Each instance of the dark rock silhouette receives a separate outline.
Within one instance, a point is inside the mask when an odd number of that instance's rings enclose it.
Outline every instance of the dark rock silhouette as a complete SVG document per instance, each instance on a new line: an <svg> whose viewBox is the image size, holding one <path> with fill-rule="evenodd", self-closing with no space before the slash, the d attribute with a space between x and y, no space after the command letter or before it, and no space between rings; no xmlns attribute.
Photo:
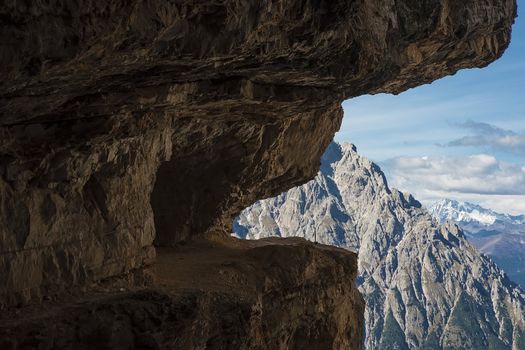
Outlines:
<svg viewBox="0 0 525 350"><path fill-rule="evenodd" d="M155 245L172 246L197 239L227 240L233 216L258 199L272 196L315 177L320 158L342 121L341 100L359 95L383 92L397 93L469 67L483 67L499 57L507 46L516 9L515 0L459 1L291 1L130 1L58 0L33 2L9 0L0 4L0 271L0 304L7 306L29 303L97 285L103 279L133 275L155 262Z"/></svg>

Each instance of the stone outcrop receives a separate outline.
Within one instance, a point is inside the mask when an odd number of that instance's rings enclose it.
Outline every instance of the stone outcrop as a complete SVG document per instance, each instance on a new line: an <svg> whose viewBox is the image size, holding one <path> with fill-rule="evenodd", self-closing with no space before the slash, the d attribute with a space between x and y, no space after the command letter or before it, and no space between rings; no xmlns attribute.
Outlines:
<svg viewBox="0 0 525 350"><path fill-rule="evenodd" d="M0 348L4 350L21 349L220 349L359 349L361 345L363 302L354 284L357 268L357 260L354 254L339 248L311 244L301 239L273 240L255 242L232 242L228 245L203 243L160 249L156 269L157 282L154 290L133 290L117 293L110 291L89 295L74 303L49 303L34 309L23 309L14 320L4 314L0 319Z"/></svg>
<svg viewBox="0 0 525 350"><path fill-rule="evenodd" d="M220 238L230 233L232 216L257 199L271 196L313 178L319 168L319 159L342 121L341 100L362 94L385 92L396 93L469 67L481 67L498 58L509 44L511 27L516 11L514 0L335 1L315 0L242 1L88 0L8 1L0 3L0 270L0 304L8 305L39 299L63 290L85 285L149 265L156 257L153 245L168 246L197 237Z"/></svg>

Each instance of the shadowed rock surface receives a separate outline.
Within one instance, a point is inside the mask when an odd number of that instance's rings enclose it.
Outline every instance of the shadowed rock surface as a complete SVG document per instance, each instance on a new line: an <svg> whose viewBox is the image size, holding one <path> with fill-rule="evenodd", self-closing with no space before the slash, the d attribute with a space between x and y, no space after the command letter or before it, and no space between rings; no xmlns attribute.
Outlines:
<svg viewBox="0 0 525 350"><path fill-rule="evenodd" d="M6 349L131 349L303 349L359 349L361 344L363 301L354 283L357 269L357 260L355 254L334 247L315 245L301 239L278 240L269 239L256 242L231 241L227 244L196 243L175 248L160 248L155 273L157 277L155 290L132 290L125 292L105 291L89 295L74 303L48 303L43 306L21 309L13 321L4 316L0 323L0 349Z"/></svg>
<svg viewBox="0 0 525 350"><path fill-rule="evenodd" d="M511 26L516 13L515 0L423 1L291 1L138 1L56 0L52 1L5 1L0 4L0 271L0 305L26 303L150 265L155 259L154 241L157 246L170 246L199 237L223 239L231 232L231 219L242 209L258 199L275 195L316 176L320 157L341 123L341 100L368 93L399 92L469 67L483 67L500 56L509 43Z"/></svg>

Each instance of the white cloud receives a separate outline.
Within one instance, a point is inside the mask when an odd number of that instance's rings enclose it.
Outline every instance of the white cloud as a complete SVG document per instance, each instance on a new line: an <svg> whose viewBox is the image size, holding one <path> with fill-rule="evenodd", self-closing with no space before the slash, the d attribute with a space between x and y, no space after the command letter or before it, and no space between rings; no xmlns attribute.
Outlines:
<svg viewBox="0 0 525 350"><path fill-rule="evenodd" d="M455 125L471 131L472 135L462 137L449 142L443 146L449 147L470 146L487 146L493 149L516 154L521 155L525 152L525 135L518 134L510 130L505 130L493 125L486 123L482 123L471 121L467 121L467 122Z"/></svg>
<svg viewBox="0 0 525 350"><path fill-rule="evenodd" d="M525 213L525 166L518 165L501 161L491 155L483 154L478 155L449 157L441 156L419 157L399 157L387 160L381 164L386 173L391 186L407 192L413 193L415 197L426 203L443 198L450 198L475 202L493 209L511 213Z"/></svg>

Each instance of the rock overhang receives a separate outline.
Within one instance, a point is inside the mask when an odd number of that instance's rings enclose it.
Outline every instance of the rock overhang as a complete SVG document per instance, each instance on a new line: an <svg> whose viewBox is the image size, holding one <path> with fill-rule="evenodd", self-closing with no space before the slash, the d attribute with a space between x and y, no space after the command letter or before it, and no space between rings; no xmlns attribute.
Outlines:
<svg viewBox="0 0 525 350"><path fill-rule="evenodd" d="M58 0L51 3L7 2L0 6L2 49L0 60L0 190L2 201L0 215L0 271L5 278L0 293L5 300L30 300L69 285L80 285L123 273L151 263L155 254L153 245L173 245L200 235L225 237L231 231L231 218L257 199L272 196L315 177L321 156L341 124L341 101L358 95L383 92L397 93L470 67L483 67L502 55L509 42L517 5L514 0L454 1L450 0L400 1L199 1L116 1Z"/></svg>

